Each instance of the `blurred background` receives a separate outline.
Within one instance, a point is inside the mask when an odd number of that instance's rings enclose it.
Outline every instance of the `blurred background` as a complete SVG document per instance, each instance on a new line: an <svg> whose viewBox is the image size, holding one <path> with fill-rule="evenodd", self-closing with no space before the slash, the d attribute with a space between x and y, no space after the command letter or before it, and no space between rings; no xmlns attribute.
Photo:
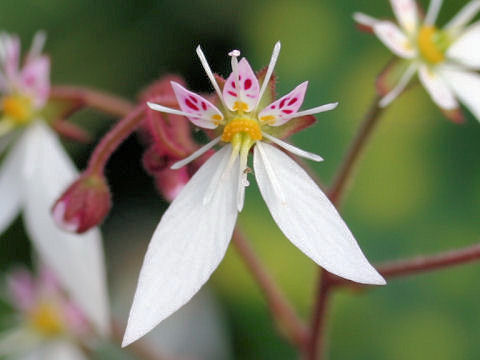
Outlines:
<svg viewBox="0 0 480 360"><path fill-rule="evenodd" d="M323 163L310 164L326 184L330 183L346 149L374 95L374 80L392 56L375 37L356 31L351 15L358 10L379 17L392 17L388 0L371 2L300 0L165 1L71 0L18 0L0 2L0 28L20 35L26 47L37 29L45 29L49 35L45 51L52 56L52 83L90 86L134 99L140 90L165 73L176 73L185 77L192 91L209 91L210 85L195 54L196 45L201 44L214 70L226 76L229 72L228 50L239 48L256 70L267 65L275 41L282 40L282 51L276 68L279 94L285 94L302 81L310 80L304 108L335 101L341 102L337 110L319 115L314 127L293 137L294 143L325 158ZM466 111L466 124L455 125L444 118L421 87L417 86L402 96L385 114L360 165L342 213L368 258L374 262L436 252L470 244L480 240L480 124ZM472 264L436 273L392 281L385 287L358 294L339 292L333 299L329 326L331 359L410 359L480 359L480 303L480 264ZM162 352L189 355L187 343L200 359L293 359L296 351L279 336L271 321L264 299L234 249L230 247L226 257L202 293L170 325L149 336ZM152 232L166 206L140 163L142 148L132 136L111 159L106 173L113 191L114 207L103 227L112 302L119 318L126 319L140 265ZM260 256L303 317L309 318L317 272L313 263L291 244L277 229L252 180L240 221ZM0 270L5 271L17 263L30 263L30 249L20 218L0 240ZM88 110L75 118L100 136L117 120ZM66 144L79 167L84 167L93 146ZM467 1L446 1L439 16L439 25L449 20ZM112 345L106 345L98 354L99 359L129 359Z"/></svg>

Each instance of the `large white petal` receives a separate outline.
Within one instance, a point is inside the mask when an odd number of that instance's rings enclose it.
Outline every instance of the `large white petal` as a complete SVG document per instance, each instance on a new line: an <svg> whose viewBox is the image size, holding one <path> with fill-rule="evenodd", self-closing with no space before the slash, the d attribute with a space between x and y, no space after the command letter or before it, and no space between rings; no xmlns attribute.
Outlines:
<svg viewBox="0 0 480 360"><path fill-rule="evenodd" d="M480 75L477 73L451 68L442 68L442 74L458 98L473 114L480 122Z"/></svg>
<svg viewBox="0 0 480 360"><path fill-rule="evenodd" d="M426 65L422 65L419 69L419 78L421 82L427 91L434 102L441 108L447 110L451 110L457 108L458 104L452 91L446 82L437 71L434 71Z"/></svg>
<svg viewBox="0 0 480 360"><path fill-rule="evenodd" d="M390 0L391 5L395 15L399 23L407 32L412 33L416 30L418 23L418 11L416 3L414 0Z"/></svg>
<svg viewBox="0 0 480 360"><path fill-rule="evenodd" d="M333 205L303 169L286 154L272 146L264 143L257 143L254 152L254 171L260 190L273 218L286 237L296 246L319 265L332 273L350 280L367 284L385 284L384 280L366 259L353 236Z"/></svg>
<svg viewBox="0 0 480 360"><path fill-rule="evenodd" d="M26 229L43 261L54 270L61 283L98 329L103 333L107 333L109 326L109 312L104 259L101 235L97 228L81 235L72 234L60 230L55 224L50 213L51 206L57 198L76 177L77 173L72 162L63 149L58 139L48 127L42 122L38 122L29 129L25 135L27 141L26 162L24 171L25 205L24 213Z"/></svg>
<svg viewBox="0 0 480 360"><path fill-rule="evenodd" d="M408 37L395 24L390 21L379 21L373 25L374 32L381 41L395 54L400 57L408 59L414 58L416 56L416 52L415 48L411 43Z"/></svg>
<svg viewBox="0 0 480 360"><path fill-rule="evenodd" d="M0 234L4 231L18 214L21 205L22 197L21 181L19 181L22 166L25 153L25 143L23 139L19 139L18 141L6 156L6 157L0 165Z"/></svg>
<svg viewBox="0 0 480 360"><path fill-rule="evenodd" d="M447 52L447 56L452 59L471 68L476 69L480 69L480 22L477 22L466 29L466 30L449 48Z"/></svg>
<svg viewBox="0 0 480 360"><path fill-rule="evenodd" d="M141 337L183 305L195 294L208 279L223 258L232 234L237 215L236 205L238 159L221 178L211 199L204 205L204 197L215 173L227 166L231 152L231 145L227 145L208 160L198 171L173 202L163 216L152 237L141 271L123 342L124 347Z"/></svg>

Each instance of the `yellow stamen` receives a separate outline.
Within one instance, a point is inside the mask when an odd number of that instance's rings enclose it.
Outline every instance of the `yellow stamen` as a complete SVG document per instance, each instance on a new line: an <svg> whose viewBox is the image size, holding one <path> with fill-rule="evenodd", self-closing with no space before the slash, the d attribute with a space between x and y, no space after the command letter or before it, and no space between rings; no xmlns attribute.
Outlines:
<svg viewBox="0 0 480 360"><path fill-rule="evenodd" d="M61 317L56 307L52 304L44 302L38 305L33 311L30 315L30 323L33 328L38 332L43 335L48 337L55 336L61 333L64 329L64 325Z"/></svg>
<svg viewBox="0 0 480 360"><path fill-rule="evenodd" d="M273 125L275 122L276 117L272 115L267 115L260 118L260 121L268 125Z"/></svg>
<svg viewBox="0 0 480 360"><path fill-rule="evenodd" d="M432 64L436 64L441 62L445 60L444 50L439 42L439 38L441 38L439 31L433 26L425 26L420 29L418 36L418 44L420 52L423 58Z"/></svg>
<svg viewBox="0 0 480 360"><path fill-rule="evenodd" d="M222 117L222 116L218 114L215 114L211 116L212 121L213 119L214 124L218 126L221 122L223 118Z"/></svg>
<svg viewBox="0 0 480 360"><path fill-rule="evenodd" d="M33 110L32 107L32 103L30 98L20 95L11 95L3 98L2 103L2 109L5 117L9 118L13 122L17 125L23 125L27 123L31 120Z"/></svg>
<svg viewBox="0 0 480 360"><path fill-rule="evenodd" d="M249 108L248 105L249 104L244 103L246 102L236 101L233 106L233 111L243 111L247 112Z"/></svg>
<svg viewBox="0 0 480 360"><path fill-rule="evenodd" d="M262 134L258 122L252 119L248 118L235 118L225 126L221 139L222 141L227 142L231 142L234 136L239 133L244 133L248 135L254 141L262 139Z"/></svg>

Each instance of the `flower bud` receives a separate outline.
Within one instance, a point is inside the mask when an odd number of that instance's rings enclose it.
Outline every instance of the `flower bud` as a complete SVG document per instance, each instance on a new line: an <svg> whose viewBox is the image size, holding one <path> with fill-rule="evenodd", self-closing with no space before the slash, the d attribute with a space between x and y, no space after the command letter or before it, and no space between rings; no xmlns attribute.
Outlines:
<svg viewBox="0 0 480 360"><path fill-rule="evenodd" d="M101 223L111 208L111 198L108 186L104 177L99 174L87 174L83 175L68 188L56 202L52 209L52 213L54 220L59 227L70 232L82 233Z"/></svg>

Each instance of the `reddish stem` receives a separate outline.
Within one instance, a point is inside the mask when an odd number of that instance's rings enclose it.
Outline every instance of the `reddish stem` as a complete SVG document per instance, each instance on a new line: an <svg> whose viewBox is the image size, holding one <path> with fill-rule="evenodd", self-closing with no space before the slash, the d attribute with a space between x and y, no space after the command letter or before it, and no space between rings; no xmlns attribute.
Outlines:
<svg viewBox="0 0 480 360"><path fill-rule="evenodd" d="M146 105L142 104L129 113L126 117L121 120L101 139L99 144L96 147L90 158L87 170L92 173L103 174L103 170L110 156L118 147L131 133L135 131L142 121Z"/></svg>
<svg viewBox="0 0 480 360"><path fill-rule="evenodd" d="M88 106L113 115L123 117L133 111L134 105L130 102L119 97L106 93L82 87L68 86L52 86L50 93L50 98L57 100L64 100L77 102L79 106Z"/></svg>
<svg viewBox="0 0 480 360"><path fill-rule="evenodd" d="M241 231L237 228L234 233L233 238L233 242L237 250L242 257L246 265L262 290L268 303L271 313L279 328L285 330L287 338L303 352L308 340L308 332L304 325L297 316L294 310L284 295L278 287L259 259Z"/></svg>
<svg viewBox="0 0 480 360"><path fill-rule="evenodd" d="M378 104L380 97L376 96L365 117L347 153L335 179L331 187L328 195L333 204L339 207L343 196L348 188L349 182L353 176L354 171L364 151L374 129L383 111ZM328 311L328 299L331 292L331 280L332 276L320 267L319 272L318 289L315 302L311 327L311 334L309 348L309 359L320 359L324 356L325 352L326 319L326 315Z"/></svg>

